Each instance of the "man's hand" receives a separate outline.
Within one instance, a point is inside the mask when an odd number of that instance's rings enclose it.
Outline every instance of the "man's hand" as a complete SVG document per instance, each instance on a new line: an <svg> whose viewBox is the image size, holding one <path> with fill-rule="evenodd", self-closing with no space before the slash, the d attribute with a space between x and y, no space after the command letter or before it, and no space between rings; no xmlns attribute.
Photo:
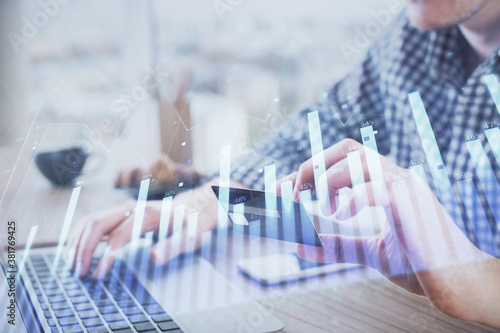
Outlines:
<svg viewBox="0 0 500 333"><path fill-rule="evenodd" d="M344 220L353 217L365 206L384 206L388 220L379 235L372 236L319 235L325 247L319 248L298 244L297 252L300 257L311 261L360 264L376 269L394 283L413 293L427 296L436 307L448 315L459 318L480 321L480 314L470 305L477 301L481 305L480 294L475 287L484 279L479 272L484 272L486 264L497 260L478 250L459 229L427 186L415 173L397 166L391 161L353 140L345 140L323 151L327 172L315 183L313 158L302 164L298 172L286 177L282 181L291 180L294 184L293 199L298 202L301 188L315 188L316 183L322 188L316 190L319 197L329 194L331 212L335 212L337 219ZM346 200L337 207L334 199L341 188L349 187ZM279 194L280 183L277 188Z"/></svg>
<svg viewBox="0 0 500 333"><path fill-rule="evenodd" d="M83 276L88 272L91 262L93 253L99 243L106 236L108 240L108 246L93 275L96 279L101 277L110 269L118 250L130 241L132 237L137 201L129 201L120 206L108 211L87 217L77 225L68 239L66 252L72 268L76 269L78 275ZM214 229L217 225L217 218L218 202L210 187L211 183L190 192L181 193L173 198L170 214L164 221L169 220L168 226L167 237L152 246L150 253L152 260L158 265L164 264L181 253L192 251L200 247L203 232ZM159 231L162 217L162 201L147 201L140 235L150 231ZM180 227L174 230L174 216L176 209L180 209L184 212ZM193 219L189 219L192 213L198 216L193 227Z"/></svg>
<svg viewBox="0 0 500 333"><path fill-rule="evenodd" d="M178 177L179 164L173 161L166 155L162 155L162 157L151 165L149 170L141 168L136 168L129 170L120 172L115 179L115 185L121 187L129 187L138 186L142 180L146 175L150 174L157 184L166 186L175 183Z"/></svg>

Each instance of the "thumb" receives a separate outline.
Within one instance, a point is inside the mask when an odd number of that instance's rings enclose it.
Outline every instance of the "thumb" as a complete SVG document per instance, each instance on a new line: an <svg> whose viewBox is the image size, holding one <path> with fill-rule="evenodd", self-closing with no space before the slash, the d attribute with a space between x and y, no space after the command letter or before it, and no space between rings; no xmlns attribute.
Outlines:
<svg viewBox="0 0 500 333"><path fill-rule="evenodd" d="M311 261L325 263L347 263L365 265L370 265L371 261L366 258L371 258L371 254L367 252L369 248L368 244L369 238L345 236L339 235L319 235L320 238L323 244L323 247L317 247L299 244L297 247L297 254L300 258Z"/></svg>

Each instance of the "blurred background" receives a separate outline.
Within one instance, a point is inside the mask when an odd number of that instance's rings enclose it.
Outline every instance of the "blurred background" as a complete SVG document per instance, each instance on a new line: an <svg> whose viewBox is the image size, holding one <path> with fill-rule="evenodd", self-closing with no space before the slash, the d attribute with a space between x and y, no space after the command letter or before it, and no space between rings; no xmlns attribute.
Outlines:
<svg viewBox="0 0 500 333"><path fill-rule="evenodd" d="M185 163L192 163L201 172L217 171L221 145L232 144L234 158L238 157L252 141L260 138L263 129L273 130L295 108L312 103L362 59L368 47L404 6L404 0L353 0L346 2L279 0L166 0L111 0L105 1L85 0L0 0L0 118L1 188L20 185L34 152L85 144L89 150L108 154L115 170L136 166L147 167L163 151ZM122 149L126 158L112 160L113 154Z"/></svg>

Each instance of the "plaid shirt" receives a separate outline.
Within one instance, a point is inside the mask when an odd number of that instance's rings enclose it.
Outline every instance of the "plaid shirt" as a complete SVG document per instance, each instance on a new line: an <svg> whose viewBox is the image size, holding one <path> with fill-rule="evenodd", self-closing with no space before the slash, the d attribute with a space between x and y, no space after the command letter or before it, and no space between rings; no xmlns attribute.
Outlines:
<svg viewBox="0 0 500 333"><path fill-rule="evenodd" d="M379 152L391 159L401 167L408 167L411 160L425 161L425 156L407 94L418 91L423 101L453 188L458 207L442 202L445 208L455 220L462 219L469 239L478 246L489 237L494 239L493 248L486 251L496 255L500 253L500 231L492 213L497 207L490 207L474 169L474 164L465 145L465 137L477 132L490 161L497 183L500 179L499 166L492 155L491 148L484 136L484 124L493 121L500 124L500 117L490 93L482 79L485 74L500 73L500 51L493 54L470 74L466 70L469 59L465 56L468 45L457 26L435 31L421 31L411 26L405 16L401 16L386 34L372 46L363 62L348 76L334 85L326 96L316 104L294 113L267 137L254 144L247 158L232 164L231 179L242 183L252 188L264 189L264 165L271 163L276 164L277 179L298 170L300 164L311 157L311 151L307 115L310 111L318 111L320 117L323 145L325 149L345 138L351 138L361 142L360 124L367 121L373 122L373 127L378 133L376 137ZM471 199L462 200L455 175L468 171L473 174L473 180L480 198L480 203ZM486 218L473 222L469 216L476 216L482 204ZM500 201L500 193L493 192L490 202ZM429 183L434 190L428 166L424 163ZM481 228L477 229L473 223L479 224Z"/></svg>

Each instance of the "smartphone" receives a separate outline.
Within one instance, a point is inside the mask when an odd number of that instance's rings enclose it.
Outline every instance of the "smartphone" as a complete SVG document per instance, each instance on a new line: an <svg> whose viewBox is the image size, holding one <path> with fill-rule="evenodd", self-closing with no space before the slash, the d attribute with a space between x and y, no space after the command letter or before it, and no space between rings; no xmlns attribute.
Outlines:
<svg viewBox="0 0 500 333"><path fill-rule="evenodd" d="M359 267L359 265L352 264L320 263L311 262L300 258L294 253L281 253L257 257L242 259L238 261L237 266L240 272L257 282L263 285L271 285L278 284L290 281L299 280L311 277L325 275L331 273Z"/></svg>

